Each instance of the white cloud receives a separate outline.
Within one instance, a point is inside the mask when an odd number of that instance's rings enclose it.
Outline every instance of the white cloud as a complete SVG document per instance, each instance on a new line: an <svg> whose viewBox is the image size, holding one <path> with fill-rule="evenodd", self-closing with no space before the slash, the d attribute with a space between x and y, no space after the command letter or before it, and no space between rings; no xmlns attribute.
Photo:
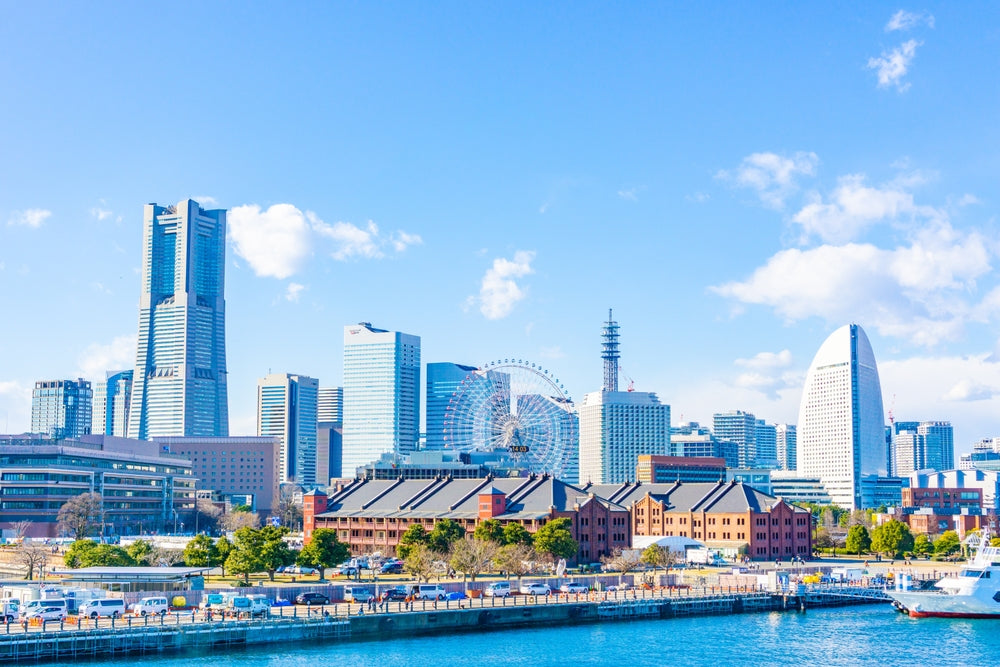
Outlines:
<svg viewBox="0 0 1000 667"><path fill-rule="evenodd" d="M306 289L305 285L293 282L291 282L287 287L284 299L288 301L293 302L299 302L300 294Z"/></svg>
<svg viewBox="0 0 1000 667"><path fill-rule="evenodd" d="M313 227L319 234L335 241L338 247L332 254L333 258L340 261L356 257L362 257L374 259L383 258L383 254L378 243L379 232L378 227L373 221L369 221L364 229L350 223L338 222L330 225L317 219L311 220Z"/></svg>
<svg viewBox="0 0 1000 667"><path fill-rule="evenodd" d="M838 185L825 201L819 193L812 193L808 196L809 202L793 216L792 221L802 226L803 242L813 235L824 241L840 243L853 239L868 227L880 221L896 221L931 220L944 218L944 212L929 206L915 205L913 195L903 189L897 180L883 187L874 187L867 185L863 174L842 176L838 181Z"/></svg>
<svg viewBox="0 0 1000 667"><path fill-rule="evenodd" d="M107 371L134 368L136 359L137 336L134 334L115 337L111 343L107 344L91 343L82 353L77 360L79 377L95 380L103 380Z"/></svg>
<svg viewBox="0 0 1000 667"><path fill-rule="evenodd" d="M934 16L926 12L914 13L899 9L889 20L885 27L886 32L901 31L905 31L924 23L930 28L934 28L935 22Z"/></svg>
<svg viewBox="0 0 1000 667"><path fill-rule="evenodd" d="M628 189L621 189L617 191L618 196L622 199L629 201L636 202L638 201L637 194L637 188L633 187Z"/></svg>
<svg viewBox="0 0 1000 667"><path fill-rule="evenodd" d="M396 231L391 235L390 240L394 250L397 252L402 252L406 250L406 248L412 245L420 245L423 243L422 238L418 235L409 233L402 231Z"/></svg>
<svg viewBox="0 0 1000 667"><path fill-rule="evenodd" d="M944 401L979 401L991 399L999 393L998 388L975 383L967 379L963 379L955 383L942 397Z"/></svg>
<svg viewBox="0 0 1000 667"><path fill-rule="evenodd" d="M246 205L234 207L228 213L229 232L236 254L246 260L258 276L267 276L284 279L299 271L310 253L310 229L302 212L292 204L274 204L264 212L258 205Z"/></svg>
<svg viewBox="0 0 1000 667"><path fill-rule="evenodd" d="M867 65L869 69L876 70L877 74L879 87L884 88L895 86L899 92L904 92L910 87L910 83L901 81L907 73L910 65L915 56L916 50L922 43L915 40L909 40L891 51L884 51L879 58L870 58Z"/></svg>
<svg viewBox="0 0 1000 667"><path fill-rule="evenodd" d="M501 258L494 259L492 267L486 271L482 279L478 298L470 297L470 302L478 302L481 313L488 319L500 319L510 314L517 303L525 298L526 294L515 279L534 273L531 264L535 256L534 251L516 251L512 260Z"/></svg>
<svg viewBox="0 0 1000 667"><path fill-rule="evenodd" d="M218 201L214 197L206 195L192 197L191 199L195 201L203 208L207 208L215 206L218 206Z"/></svg>
<svg viewBox="0 0 1000 667"><path fill-rule="evenodd" d="M783 208L787 197L797 189L796 177L801 176L812 176L819 161L816 153L799 151L789 158L772 152L755 153L745 157L739 166L733 171L721 170L715 175L718 179L729 181L739 186L755 190L763 203L770 208L779 209Z"/></svg>
<svg viewBox="0 0 1000 667"><path fill-rule="evenodd" d="M19 211L14 211L9 218L7 222L8 226L26 226L32 228L38 228L53 214L50 210L35 208Z"/></svg>
<svg viewBox="0 0 1000 667"><path fill-rule="evenodd" d="M102 221L112 216L114 211L98 207L94 207L90 209L90 215L99 221Z"/></svg>
<svg viewBox="0 0 1000 667"><path fill-rule="evenodd" d="M755 369L766 369L787 367L791 364L792 358L791 353L787 348L777 353L767 352L761 352L749 359L736 359L735 364L739 366Z"/></svg>
<svg viewBox="0 0 1000 667"><path fill-rule="evenodd" d="M992 254L986 239L977 233L960 233L943 223L921 231L907 244L887 251L870 244L824 245L811 249L789 249L778 252L746 280L710 287L711 291L741 303L767 305L790 322L818 316L832 323L856 321L875 326L883 335L905 338L923 346L957 338L966 322L987 317L1000 307L1000 297L991 292L980 304L972 303L977 279L989 273Z"/></svg>

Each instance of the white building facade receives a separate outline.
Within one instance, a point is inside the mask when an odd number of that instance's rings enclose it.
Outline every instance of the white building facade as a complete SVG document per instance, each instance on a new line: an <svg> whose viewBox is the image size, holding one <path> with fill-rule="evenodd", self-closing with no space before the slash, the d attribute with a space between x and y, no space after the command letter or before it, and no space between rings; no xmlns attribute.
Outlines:
<svg viewBox="0 0 1000 667"><path fill-rule="evenodd" d="M797 470L800 476L818 476L835 504L846 508L863 509L863 484L869 479L887 475L883 401L875 358L868 338L860 326L852 324L837 329L823 343L809 367L802 396L797 427Z"/></svg>
<svg viewBox="0 0 1000 667"><path fill-rule="evenodd" d="M670 455L670 406L660 403L655 393L643 392L615 392L601 391L586 394L579 409L580 431L579 458L579 483L612 484L635 480L638 455Z"/></svg>
<svg viewBox="0 0 1000 667"><path fill-rule="evenodd" d="M369 322L344 328L344 359L342 475L353 476L358 468L374 462L384 454L406 455L415 450L419 437L420 377L420 338L414 335L374 328Z"/></svg>
<svg viewBox="0 0 1000 667"><path fill-rule="evenodd" d="M270 374L258 380L258 417L257 436L279 437L281 441L280 448L278 478L281 483L295 483L307 488L317 485L317 409L319 384L317 379L297 374ZM323 484L328 483L328 479L318 480Z"/></svg>

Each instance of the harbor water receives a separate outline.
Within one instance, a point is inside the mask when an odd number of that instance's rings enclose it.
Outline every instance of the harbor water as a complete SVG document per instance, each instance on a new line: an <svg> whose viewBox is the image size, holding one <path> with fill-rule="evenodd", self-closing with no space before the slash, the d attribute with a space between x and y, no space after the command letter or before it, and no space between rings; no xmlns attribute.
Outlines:
<svg viewBox="0 0 1000 667"><path fill-rule="evenodd" d="M286 645L241 649L198 656L147 656L131 658L145 667L173 667L210 662L213 667L236 667L251 663L259 667L315 667L321 665L380 667L429 667L446 663L449 667L495 665L543 667L550 665L618 665L625 667L676 665L868 665L945 666L1000 664L1000 620L910 619L885 604L831 609L815 609L804 613L782 612L610 623L349 643L333 642L310 646ZM92 664L113 664L110 660Z"/></svg>

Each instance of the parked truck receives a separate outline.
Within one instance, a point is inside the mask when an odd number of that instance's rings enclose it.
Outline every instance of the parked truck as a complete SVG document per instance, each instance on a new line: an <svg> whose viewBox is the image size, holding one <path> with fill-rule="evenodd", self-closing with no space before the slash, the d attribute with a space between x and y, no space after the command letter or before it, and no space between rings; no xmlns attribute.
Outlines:
<svg viewBox="0 0 1000 667"><path fill-rule="evenodd" d="M699 548L686 550L686 559L688 563L710 566L725 566L727 564L720 554L709 549Z"/></svg>

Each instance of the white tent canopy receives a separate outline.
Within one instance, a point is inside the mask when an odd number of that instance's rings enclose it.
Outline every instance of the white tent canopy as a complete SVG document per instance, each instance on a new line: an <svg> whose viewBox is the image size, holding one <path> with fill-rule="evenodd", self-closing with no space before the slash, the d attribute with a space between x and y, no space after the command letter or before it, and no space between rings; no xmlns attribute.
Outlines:
<svg viewBox="0 0 1000 667"><path fill-rule="evenodd" d="M634 536L632 540L632 549L643 550L654 544L668 548L673 552L683 554L689 549L696 548L706 548L705 544L684 536Z"/></svg>

